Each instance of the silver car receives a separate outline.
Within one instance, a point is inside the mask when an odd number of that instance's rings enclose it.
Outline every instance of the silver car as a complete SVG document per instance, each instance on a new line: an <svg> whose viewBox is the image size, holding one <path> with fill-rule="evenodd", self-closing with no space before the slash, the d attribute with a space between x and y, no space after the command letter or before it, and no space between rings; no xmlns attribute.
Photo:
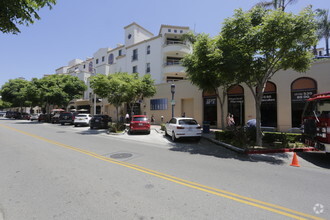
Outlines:
<svg viewBox="0 0 330 220"><path fill-rule="evenodd" d="M75 116L74 122L74 126L76 127L81 125L82 126L88 126L90 125L90 121L92 117L90 114L79 114Z"/></svg>

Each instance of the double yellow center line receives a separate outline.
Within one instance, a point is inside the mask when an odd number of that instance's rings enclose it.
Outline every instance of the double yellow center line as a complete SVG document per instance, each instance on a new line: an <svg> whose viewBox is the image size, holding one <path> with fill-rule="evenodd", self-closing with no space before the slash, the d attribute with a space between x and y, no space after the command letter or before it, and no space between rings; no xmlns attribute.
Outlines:
<svg viewBox="0 0 330 220"><path fill-rule="evenodd" d="M324 219L315 216L300 212L287 208L269 203L243 196L223 190L211 187L193 182L163 173L159 172L143 167L129 163L112 159L92 152L75 147L71 146L38 136L15 128L0 124L0 126L7 128L26 135L52 144L58 146L82 153L101 160L122 166L144 173L166 180L172 182L191 188L205 192L241 203L256 207L265 210L282 215L296 219L312 219L319 220Z"/></svg>

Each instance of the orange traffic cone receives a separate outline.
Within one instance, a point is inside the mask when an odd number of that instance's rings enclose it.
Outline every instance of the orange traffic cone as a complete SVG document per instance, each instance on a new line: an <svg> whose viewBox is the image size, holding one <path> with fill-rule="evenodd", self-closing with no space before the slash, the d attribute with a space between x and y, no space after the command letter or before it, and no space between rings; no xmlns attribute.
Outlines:
<svg viewBox="0 0 330 220"><path fill-rule="evenodd" d="M298 158L296 154L296 152L294 152L292 163L289 165L292 166L300 167L299 163L298 162Z"/></svg>

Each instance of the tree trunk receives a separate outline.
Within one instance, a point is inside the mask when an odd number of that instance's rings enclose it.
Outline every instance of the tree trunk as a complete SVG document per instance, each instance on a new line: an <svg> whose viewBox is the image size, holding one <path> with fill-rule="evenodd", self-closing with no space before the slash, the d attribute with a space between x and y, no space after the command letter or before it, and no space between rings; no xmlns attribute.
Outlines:
<svg viewBox="0 0 330 220"><path fill-rule="evenodd" d="M262 100L263 93L261 90L257 92L255 101L256 113L256 145L258 146L262 146L262 139L261 122L261 111L260 111Z"/></svg>
<svg viewBox="0 0 330 220"><path fill-rule="evenodd" d="M117 105L116 107L116 113L117 123L119 123L119 115L118 111L119 107Z"/></svg>
<svg viewBox="0 0 330 220"><path fill-rule="evenodd" d="M317 53L317 49L315 44L313 47L313 53L316 57L318 54Z"/></svg>
<svg viewBox="0 0 330 220"><path fill-rule="evenodd" d="M225 127L224 121L223 106L223 101L219 94L217 87L215 90L214 88L214 90L216 94L217 99L218 99L220 106L221 122L221 129L224 129Z"/></svg>
<svg viewBox="0 0 330 220"><path fill-rule="evenodd" d="M325 38L326 48L326 56L329 56L329 38Z"/></svg>

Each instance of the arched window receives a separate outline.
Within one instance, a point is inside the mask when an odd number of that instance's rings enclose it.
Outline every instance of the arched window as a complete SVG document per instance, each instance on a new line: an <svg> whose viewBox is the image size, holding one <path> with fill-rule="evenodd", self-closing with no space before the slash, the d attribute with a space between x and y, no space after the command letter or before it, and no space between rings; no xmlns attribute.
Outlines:
<svg viewBox="0 0 330 220"><path fill-rule="evenodd" d="M114 55L111 53L108 58L108 64L113 64L114 60Z"/></svg>
<svg viewBox="0 0 330 220"><path fill-rule="evenodd" d="M307 77L302 77L293 81L291 85L291 109L292 127L300 127L301 125L301 118L304 107L306 100L312 96L312 95L317 93L317 84L315 80L311 78Z"/></svg>
<svg viewBox="0 0 330 220"><path fill-rule="evenodd" d="M229 87L227 91L228 99L228 113L233 114L235 122L235 125L243 125L244 123L244 116L245 112L244 107L244 89L242 86L238 85L236 85Z"/></svg>
<svg viewBox="0 0 330 220"><path fill-rule="evenodd" d="M277 91L276 84L272 82L268 81L266 85L262 99L261 108L260 107L261 115L261 125L267 127L277 127Z"/></svg>

